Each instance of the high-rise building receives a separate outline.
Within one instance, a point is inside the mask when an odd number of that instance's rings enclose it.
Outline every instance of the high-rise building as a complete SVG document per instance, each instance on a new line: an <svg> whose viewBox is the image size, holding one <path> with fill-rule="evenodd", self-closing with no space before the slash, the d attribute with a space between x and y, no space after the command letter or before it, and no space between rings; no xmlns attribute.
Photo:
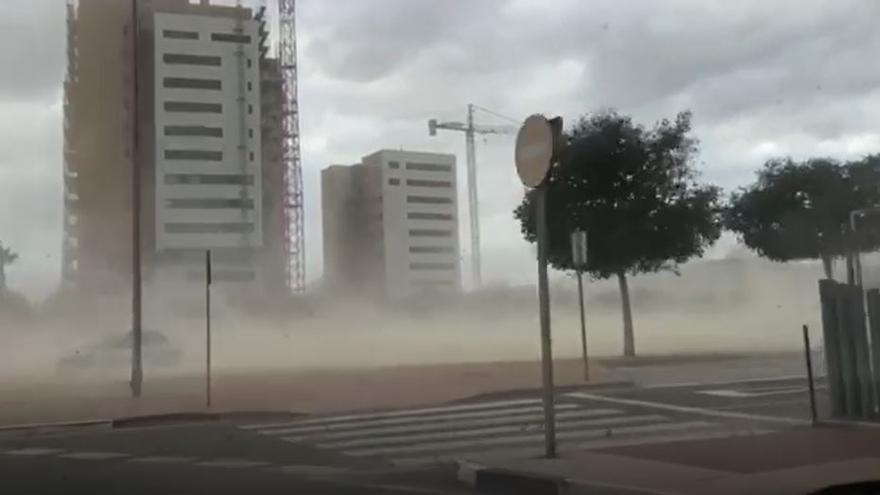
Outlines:
<svg viewBox="0 0 880 495"><path fill-rule="evenodd" d="M396 150L381 150L362 158L362 163L350 166L333 165L322 171L322 209L325 283L330 290L366 294L378 292L392 301L423 292L457 292L460 288L460 269L455 155Z"/></svg>
<svg viewBox="0 0 880 495"><path fill-rule="evenodd" d="M267 55L264 11L183 0L138 0L138 28L133 27L133 2L114 0L81 0L68 3L68 72L65 87L65 226L63 283L67 286L101 292L117 292L127 285L131 271L132 170L138 170L141 183L141 230L143 267L147 284L179 284L203 279L204 252L212 252L215 281L245 283L249 287L273 290L284 289L287 263L284 240L285 227L281 121L281 66ZM139 129L138 155L134 154L134 128ZM135 76L138 82L135 102Z"/></svg>

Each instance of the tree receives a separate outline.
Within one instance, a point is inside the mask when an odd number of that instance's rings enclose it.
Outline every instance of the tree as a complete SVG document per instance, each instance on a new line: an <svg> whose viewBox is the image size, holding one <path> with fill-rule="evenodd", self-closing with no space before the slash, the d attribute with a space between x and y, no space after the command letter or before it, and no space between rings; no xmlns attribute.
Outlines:
<svg viewBox="0 0 880 495"><path fill-rule="evenodd" d="M880 155L873 155L859 161L843 164L830 159L816 158L800 162L787 158L769 160L759 172L756 182L735 192L731 196L725 216L725 226L737 234L745 245L767 259L783 262L800 259L818 259L822 261L826 278L833 279L833 258L846 253L849 248L848 227L850 213L854 210L875 205L880 198L877 187L880 182ZM859 234L858 244L863 248L875 248L880 245L880 237L874 229L863 229Z"/></svg>
<svg viewBox="0 0 880 495"><path fill-rule="evenodd" d="M571 269L570 232L576 228L588 231L588 263L586 269L595 278L617 277L620 290L624 332L624 356L635 356L635 345L627 275L664 270L675 270L678 264L703 253L721 234L721 210L718 187L698 184L693 159L698 149L697 142L690 134L691 112L679 113L674 121L662 120L649 129L633 123L629 117L610 112L582 117L566 136L569 142L558 164L550 169L547 185L548 257L550 264L561 271ZM529 191L515 211L525 238L532 243L536 241L533 203L534 191Z"/></svg>
<svg viewBox="0 0 880 495"><path fill-rule="evenodd" d="M0 242L0 292L6 291L6 274L5 269L17 260L18 254L13 252L11 248L5 247Z"/></svg>

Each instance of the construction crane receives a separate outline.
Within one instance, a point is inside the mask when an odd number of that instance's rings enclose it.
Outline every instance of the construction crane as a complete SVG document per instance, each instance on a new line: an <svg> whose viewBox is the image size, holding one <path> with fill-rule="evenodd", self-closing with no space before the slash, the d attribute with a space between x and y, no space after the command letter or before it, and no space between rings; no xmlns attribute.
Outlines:
<svg viewBox="0 0 880 495"><path fill-rule="evenodd" d="M465 123L455 121L447 122L440 122L436 119L429 119L428 124L429 136L435 136L438 129L464 132L466 140L467 177L470 235L473 284L475 289L482 286L482 279L480 249L480 236L476 162L475 134L516 134L518 126L506 125L478 125L474 123L474 113L476 109L515 123L516 120L493 111L473 104L467 104L467 119Z"/></svg>
<svg viewBox="0 0 880 495"><path fill-rule="evenodd" d="M303 183L301 162L298 96L298 73L295 10L295 0L278 0L279 16L279 59L283 80L282 138L284 178L285 247L288 261L287 266L288 286L296 293L304 292L305 287L304 219L303 202Z"/></svg>

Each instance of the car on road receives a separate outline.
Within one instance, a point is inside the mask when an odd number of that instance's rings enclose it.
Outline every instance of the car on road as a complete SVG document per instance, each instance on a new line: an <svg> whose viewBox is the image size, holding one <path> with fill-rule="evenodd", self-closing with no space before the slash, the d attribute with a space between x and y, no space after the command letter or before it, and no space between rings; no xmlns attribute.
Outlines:
<svg viewBox="0 0 880 495"><path fill-rule="evenodd" d="M77 370L118 368L128 366L131 361L132 348L134 340L133 332L129 331L123 336L111 336L83 349L77 349L72 353L59 358L57 365L59 370ZM145 329L142 333L142 348L144 365L155 367L167 367L177 365L182 359L182 350L173 346L167 337L159 331Z"/></svg>

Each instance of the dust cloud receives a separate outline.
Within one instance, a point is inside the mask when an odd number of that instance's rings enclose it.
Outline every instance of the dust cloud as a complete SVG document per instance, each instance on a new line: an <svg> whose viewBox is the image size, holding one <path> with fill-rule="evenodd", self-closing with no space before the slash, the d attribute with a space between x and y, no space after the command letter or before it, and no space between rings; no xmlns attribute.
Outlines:
<svg viewBox="0 0 880 495"><path fill-rule="evenodd" d="M218 288L212 313L214 368L221 370L298 369L329 369L442 363L535 360L539 355L537 310L534 287L494 287L453 299L382 305L365 298L353 301L315 291L307 296L247 305L236 304ZM680 275L665 273L633 277L630 283L638 354L797 350L801 344L799 329L805 323L819 329L817 283L821 270L812 262L778 264L745 257L696 262L683 266ZM123 295L94 299L78 298L34 304L26 314L0 313L0 357L6 378L19 374L60 378L80 374L127 378L127 358L130 352L121 342L129 325L129 299ZM159 346L174 350L173 356L151 362L151 355L144 356L149 373L191 373L203 370L205 357L205 321L201 288L192 286L190 296L168 307L146 304L143 328L160 332L168 339ZM615 280L586 282L587 333L592 356L617 356L622 349L620 303ZM572 277L558 273L552 284L554 352L559 357L576 357L580 351L576 285ZM69 355L113 353L116 357L68 368L59 364Z"/></svg>

